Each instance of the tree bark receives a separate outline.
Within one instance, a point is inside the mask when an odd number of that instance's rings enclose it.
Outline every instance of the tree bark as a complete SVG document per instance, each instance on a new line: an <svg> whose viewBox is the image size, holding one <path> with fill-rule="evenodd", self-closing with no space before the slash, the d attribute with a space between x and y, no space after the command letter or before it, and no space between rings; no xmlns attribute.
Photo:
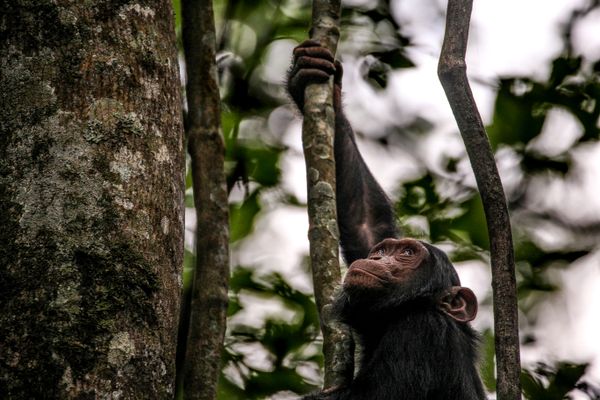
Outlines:
<svg viewBox="0 0 600 400"><path fill-rule="evenodd" d="M467 79L465 58L472 5L472 0L449 0L448 6L445 37L439 62L438 73L463 138L476 179L485 212L489 232L492 269L492 277L497 375L497 394L499 400L515 400L521 398L518 316L515 270L511 226L504 192L490 145Z"/></svg>
<svg viewBox="0 0 600 400"><path fill-rule="evenodd" d="M173 397L177 324L182 272L184 169L181 100L171 1L146 1L144 5L113 0L72 2L3 0L0 27L0 302L0 397L13 399L164 398Z"/></svg>
<svg viewBox="0 0 600 400"><path fill-rule="evenodd" d="M316 302L320 317L321 329L323 336L324 370L324 388L343 385L353 378L353 346L351 335L339 324L333 322L330 313L336 286L340 285L341 277L339 259L339 236L337 222L335 187L335 164L333 146L335 119L333 104L333 78L326 84L311 84L306 88L304 109L303 132L302 138L307 172L310 256ZM339 37L340 1L313 0L311 39L317 40L335 54Z"/></svg>
<svg viewBox="0 0 600 400"><path fill-rule="evenodd" d="M186 399L212 400L216 398L221 355L226 325L226 314L228 301L229 263L228 194L224 167L225 145L220 129L220 100L215 53L216 41L212 1L183 0L182 4L183 24L183 38L188 78L186 88L188 104L187 126L188 150L191 157L195 208L197 213L196 248L196 263L190 305L190 325L184 364L184 393Z"/></svg>

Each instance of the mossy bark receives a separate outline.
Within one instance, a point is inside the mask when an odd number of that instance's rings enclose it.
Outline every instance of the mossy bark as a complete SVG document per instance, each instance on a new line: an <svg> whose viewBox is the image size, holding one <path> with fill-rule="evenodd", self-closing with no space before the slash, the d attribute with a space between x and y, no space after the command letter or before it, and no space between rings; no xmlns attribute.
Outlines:
<svg viewBox="0 0 600 400"><path fill-rule="evenodd" d="M347 329L333 319L331 313L331 305L334 301L335 291L341 281L341 275L339 261L339 236L336 211L334 142L335 116L333 105L333 76L328 83L307 85L305 95L303 129L302 139L307 173L310 257L316 303L318 308L323 339L324 367L324 388L328 388L347 385L353 376L353 351L354 347L351 336ZM340 10L341 4L339 0L313 0L311 39L316 40L335 54L339 37Z"/></svg>
<svg viewBox="0 0 600 400"><path fill-rule="evenodd" d="M174 389L176 335L183 247L183 216L184 168L180 87L171 3L167 0L136 2L104 0L69 2L16 0L3 2L0 26L0 240L0 397L13 399L126 398L169 398Z"/></svg>

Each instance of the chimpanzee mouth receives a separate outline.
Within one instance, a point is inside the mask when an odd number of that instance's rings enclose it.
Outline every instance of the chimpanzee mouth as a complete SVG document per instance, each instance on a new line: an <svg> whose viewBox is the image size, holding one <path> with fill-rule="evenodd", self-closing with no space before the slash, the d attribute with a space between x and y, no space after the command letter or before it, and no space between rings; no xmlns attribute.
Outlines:
<svg viewBox="0 0 600 400"><path fill-rule="evenodd" d="M361 268L355 267L351 270L354 272L359 272L366 275L370 276L382 282L384 282L386 281L379 276L371 272Z"/></svg>

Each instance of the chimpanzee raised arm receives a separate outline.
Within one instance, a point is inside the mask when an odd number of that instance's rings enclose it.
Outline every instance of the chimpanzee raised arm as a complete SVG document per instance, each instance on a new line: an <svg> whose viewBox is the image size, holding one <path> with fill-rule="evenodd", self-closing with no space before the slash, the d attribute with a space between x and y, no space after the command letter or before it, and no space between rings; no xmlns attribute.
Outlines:
<svg viewBox="0 0 600 400"><path fill-rule="evenodd" d="M341 65L335 62L331 53L313 41L306 41L294 50L294 61L289 75L288 90L301 111L306 84L323 82L331 75L335 75L334 109L336 113L335 146L338 220L343 253L350 266L344 280L342 289L334 304L335 316L352 328L361 348L360 367L349 386L327 390L306 396L304 400L484 400L485 393L476 367L478 336L468 323L476 317L477 301L473 291L462 286L453 265L443 251L430 244L410 238L396 239L396 232L391 204L369 171L357 149L353 132L342 111L341 102Z"/></svg>
<svg viewBox="0 0 600 400"><path fill-rule="evenodd" d="M385 238L396 237L397 233L392 206L389 200L370 172L356 146L355 137L351 127L342 110L341 95L342 65L335 61L331 53L316 41L306 40L294 50L293 61L288 80L288 89L293 99L302 112L303 108L305 86L311 83L323 83L333 74L335 78L334 95L334 108L336 113L334 147L334 152L336 163L336 183L338 220L342 253L348 265L357 259L366 258L371 248Z"/></svg>

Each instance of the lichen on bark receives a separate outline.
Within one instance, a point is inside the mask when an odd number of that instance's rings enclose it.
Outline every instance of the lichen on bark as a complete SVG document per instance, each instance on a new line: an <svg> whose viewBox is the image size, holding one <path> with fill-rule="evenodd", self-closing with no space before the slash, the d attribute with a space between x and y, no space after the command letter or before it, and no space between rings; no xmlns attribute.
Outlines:
<svg viewBox="0 0 600 400"><path fill-rule="evenodd" d="M321 329L323 336L324 370L324 388L348 384L353 374L353 343L348 330L339 323L335 323L330 313L335 290L340 283L341 278L338 249L339 235L337 225L337 218L335 194L335 164L333 146L335 113L333 107L333 79L326 83L309 85L305 92L303 132L302 137L307 173L310 255L316 302L320 317ZM335 54L339 35L340 1L313 0L311 39L316 40Z"/></svg>
<svg viewBox="0 0 600 400"><path fill-rule="evenodd" d="M0 392L11 398L161 398L173 396L174 359L183 247L183 148L180 93L171 5L168 1L133 2L115 1L60 2L23 0L3 3L0 39L0 208Z"/></svg>

